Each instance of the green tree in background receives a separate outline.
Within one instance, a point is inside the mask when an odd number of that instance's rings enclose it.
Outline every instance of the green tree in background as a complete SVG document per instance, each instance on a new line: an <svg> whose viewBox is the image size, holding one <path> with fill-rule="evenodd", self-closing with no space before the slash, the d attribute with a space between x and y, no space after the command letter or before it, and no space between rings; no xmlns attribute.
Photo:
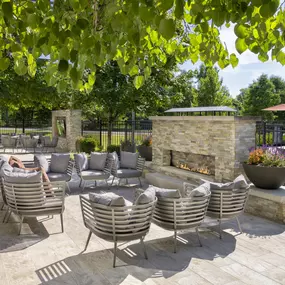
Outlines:
<svg viewBox="0 0 285 285"><path fill-rule="evenodd" d="M205 65L201 65L199 69L195 72L197 72L196 78L197 76L197 100L198 106L232 106L232 99L229 92L228 88L223 85L223 81L219 77L219 73L217 67L206 67Z"/></svg>
<svg viewBox="0 0 285 285"><path fill-rule="evenodd" d="M275 86L271 80L267 75L263 74L246 89L243 89L241 94L238 96L238 100L242 102L244 110L243 113L245 115L257 116L261 116L266 119L270 120L274 120L274 114L271 112L262 111L262 109L276 105L280 103L280 94L276 90Z"/></svg>

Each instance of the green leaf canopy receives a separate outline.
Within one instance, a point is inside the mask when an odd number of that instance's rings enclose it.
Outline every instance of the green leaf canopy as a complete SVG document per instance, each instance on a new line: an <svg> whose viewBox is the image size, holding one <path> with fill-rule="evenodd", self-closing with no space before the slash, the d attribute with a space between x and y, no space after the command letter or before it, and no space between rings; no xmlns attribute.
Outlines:
<svg viewBox="0 0 285 285"><path fill-rule="evenodd" d="M7 0L2 0L0 8L0 70L4 71L9 67L9 63L13 58L15 71L20 75L28 74L34 77L37 59L43 55L49 58L47 65L48 73L46 77L47 83L63 90L65 85L61 81L69 80L73 87L82 91L91 91L96 77L92 76L86 76L86 72L96 75L96 68L101 68L108 60L117 61L121 73L135 76L134 83L136 88L141 87L151 68L160 68L167 64L167 58L172 57L178 64L188 60L195 62L199 59L207 65L219 64L222 69L231 63L234 67L239 63L234 54L229 54L219 37L219 27L229 27L233 24L236 37L236 49L238 53L243 53L246 49L256 53L261 61L266 61L268 53L272 59L284 64L283 50L285 43L285 11L278 0L207 0L134 0L130 1L108 0L39 0L35 1Z"/></svg>

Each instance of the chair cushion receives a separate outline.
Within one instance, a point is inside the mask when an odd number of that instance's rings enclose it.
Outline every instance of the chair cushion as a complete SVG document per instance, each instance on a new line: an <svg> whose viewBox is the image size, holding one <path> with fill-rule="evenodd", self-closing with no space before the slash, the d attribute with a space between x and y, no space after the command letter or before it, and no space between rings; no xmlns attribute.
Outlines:
<svg viewBox="0 0 285 285"><path fill-rule="evenodd" d="M68 165L70 158L70 154L68 153L52 153L50 167L50 172L59 173L64 173L67 171Z"/></svg>
<svg viewBox="0 0 285 285"><path fill-rule="evenodd" d="M80 153L78 154L74 154L74 158L75 162L79 167L81 171L83 171L88 169L88 159L86 154L84 153Z"/></svg>
<svg viewBox="0 0 285 285"><path fill-rule="evenodd" d="M36 167L42 167L45 171L47 174L50 170L50 166L48 161L44 155L40 154L36 155L34 155L34 163Z"/></svg>
<svg viewBox="0 0 285 285"><path fill-rule="evenodd" d="M8 162L8 157L3 155L0 155L0 161Z"/></svg>
<svg viewBox="0 0 285 285"><path fill-rule="evenodd" d="M108 177L111 176L107 173L102 172L104 171L92 170L86 170L81 172L81 175L84 180L97 180L110 178Z"/></svg>
<svg viewBox="0 0 285 285"><path fill-rule="evenodd" d="M124 197L123 197L111 192L107 193L89 193L89 197L90 201L100 204L108 206L119 206L123 207L127 205L126 204Z"/></svg>
<svg viewBox="0 0 285 285"><path fill-rule="evenodd" d="M21 184L39 183L42 182L42 175L41 171L37 172L38 171L25 173L23 172L16 172L4 170L4 180L10 183Z"/></svg>
<svg viewBox="0 0 285 285"><path fill-rule="evenodd" d="M89 167L89 169L94 170L103 170L106 164L107 155L108 155L107 153L93 152L91 152L90 162Z"/></svg>
<svg viewBox="0 0 285 285"><path fill-rule="evenodd" d="M138 155L140 154L136 153L133 153L129 152L121 151L121 155L120 166L122 168L136 169L137 165Z"/></svg>
<svg viewBox="0 0 285 285"><path fill-rule="evenodd" d="M140 194L134 204L137 205L147 204L152 202L155 201L155 196L156 192L154 188L151 186L144 191L144 192Z"/></svg>
<svg viewBox="0 0 285 285"><path fill-rule="evenodd" d="M209 183L205 183L193 189L193 185L189 183L184 182L183 185L185 196L186 197L203 197L208 195L211 193L210 190L210 185Z"/></svg>
<svg viewBox="0 0 285 285"><path fill-rule="evenodd" d="M64 173L60 173L50 172L48 173L47 174L47 175L50 181L69 181L71 177L68 174Z"/></svg>
<svg viewBox="0 0 285 285"><path fill-rule="evenodd" d="M0 177L4 177L5 170L6 171L11 172L13 171L13 167L7 162L3 162L5 163L2 163L0 171Z"/></svg>
<svg viewBox="0 0 285 285"><path fill-rule="evenodd" d="M118 168L117 173L118 178L132 178L139 177L143 174L139 171L134 169L119 169Z"/></svg>
<svg viewBox="0 0 285 285"><path fill-rule="evenodd" d="M152 187L155 191L157 197L160 198L181 198L181 194L179 190L177 189L171 189L161 188L151 185L148 187Z"/></svg>

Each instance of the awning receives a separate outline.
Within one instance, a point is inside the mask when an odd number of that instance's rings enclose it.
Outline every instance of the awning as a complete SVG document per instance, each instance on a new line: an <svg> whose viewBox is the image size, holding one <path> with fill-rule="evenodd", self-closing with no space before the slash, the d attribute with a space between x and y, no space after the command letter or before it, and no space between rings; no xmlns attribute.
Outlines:
<svg viewBox="0 0 285 285"><path fill-rule="evenodd" d="M285 111L285 104L280 104L275 106L273 106L262 110L265 111Z"/></svg>

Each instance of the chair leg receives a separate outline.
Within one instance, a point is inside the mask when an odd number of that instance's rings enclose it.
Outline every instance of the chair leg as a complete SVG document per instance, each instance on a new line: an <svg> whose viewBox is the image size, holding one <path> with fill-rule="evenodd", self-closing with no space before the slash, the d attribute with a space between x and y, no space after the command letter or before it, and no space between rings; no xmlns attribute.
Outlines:
<svg viewBox="0 0 285 285"><path fill-rule="evenodd" d="M86 250L88 245L91 238L92 232L90 229L87 240L84 250L85 252Z"/></svg>
<svg viewBox="0 0 285 285"><path fill-rule="evenodd" d="M178 252L177 251L177 232L178 231L174 230L174 253Z"/></svg>
<svg viewBox="0 0 285 285"><path fill-rule="evenodd" d="M5 204L3 203L1 208L1 212L4 208Z"/></svg>
<svg viewBox="0 0 285 285"><path fill-rule="evenodd" d="M240 223L238 217L236 217L236 219L239 229L240 233L243 233Z"/></svg>
<svg viewBox="0 0 285 285"><path fill-rule="evenodd" d="M114 175L111 183L111 187L113 185L114 179L115 178Z"/></svg>
<svg viewBox="0 0 285 285"><path fill-rule="evenodd" d="M108 181L109 180L105 179L106 184L108 189L110 189L108 182Z"/></svg>
<svg viewBox="0 0 285 285"><path fill-rule="evenodd" d="M198 227L196 227L196 231L198 239L200 246L201 248L202 246L202 244L200 239Z"/></svg>
<svg viewBox="0 0 285 285"><path fill-rule="evenodd" d="M139 182L140 186L141 188L142 186L142 185L140 177L138 177Z"/></svg>
<svg viewBox="0 0 285 285"><path fill-rule="evenodd" d="M5 221L5 223L8 223L9 220L12 212L9 208L9 211Z"/></svg>
<svg viewBox="0 0 285 285"><path fill-rule="evenodd" d="M221 219L219 219L219 231L220 239L222 239L222 234L221 223Z"/></svg>
<svg viewBox="0 0 285 285"><path fill-rule="evenodd" d="M5 223L7 217L9 212L9 207L8 207L3 218L2 223Z"/></svg>
<svg viewBox="0 0 285 285"><path fill-rule="evenodd" d="M60 216L61 222L61 228L63 234L64 231L63 219L63 215L61 212Z"/></svg>
<svg viewBox="0 0 285 285"><path fill-rule="evenodd" d="M95 179L95 187L97 187L97 181Z"/></svg>
<svg viewBox="0 0 285 285"><path fill-rule="evenodd" d="M113 264L113 268L115 268L116 264L116 258L117 244L117 240L115 240L114 243L114 251Z"/></svg>
<svg viewBox="0 0 285 285"><path fill-rule="evenodd" d="M126 180L126 184L129 184L128 179L127 177Z"/></svg>
<svg viewBox="0 0 285 285"><path fill-rule="evenodd" d="M146 248L143 240L143 236L142 238L141 236L140 241L143 248L145 259L148 259Z"/></svg>
<svg viewBox="0 0 285 285"><path fill-rule="evenodd" d="M82 192L83 192L85 188L86 183L83 179L83 185Z"/></svg>
<svg viewBox="0 0 285 285"><path fill-rule="evenodd" d="M81 187L82 181L83 181L81 177L80 180L79 187Z"/></svg>
<svg viewBox="0 0 285 285"><path fill-rule="evenodd" d="M70 183L66 182L67 191L70 195L71 191L69 185L69 184Z"/></svg>
<svg viewBox="0 0 285 285"><path fill-rule="evenodd" d="M22 234L21 233L22 225L24 217L22 216L20 216L20 222L18 235Z"/></svg>

